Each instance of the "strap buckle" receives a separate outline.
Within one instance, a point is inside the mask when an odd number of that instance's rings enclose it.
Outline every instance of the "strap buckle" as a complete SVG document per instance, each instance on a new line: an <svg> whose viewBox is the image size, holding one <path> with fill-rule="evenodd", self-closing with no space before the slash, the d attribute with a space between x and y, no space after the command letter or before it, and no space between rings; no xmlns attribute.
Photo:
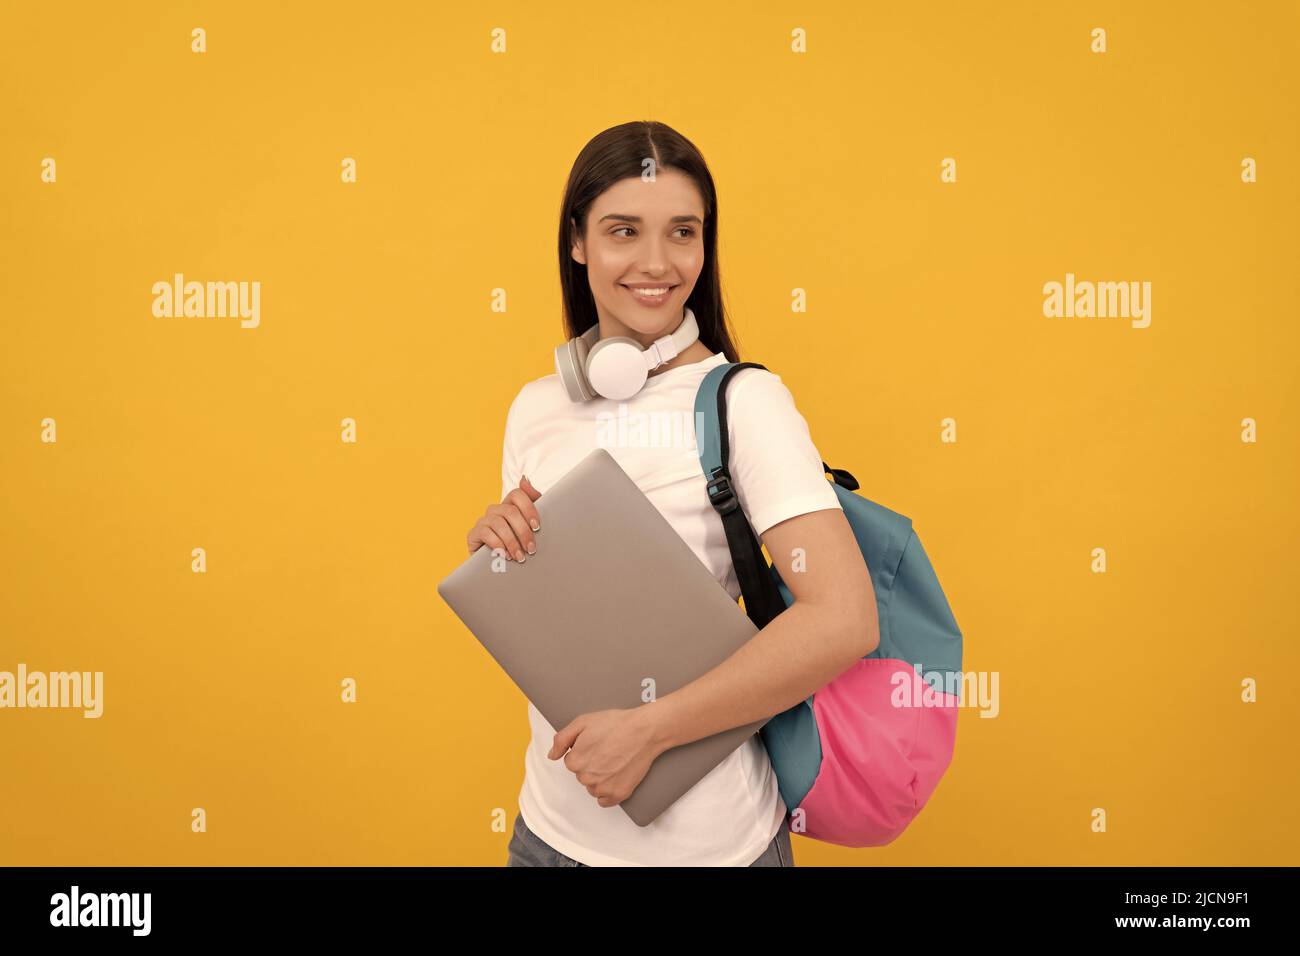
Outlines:
<svg viewBox="0 0 1300 956"><path fill-rule="evenodd" d="M714 471L714 476L706 485L711 504L720 515L725 516L735 511L739 506L738 500L733 492L728 476L721 467Z"/></svg>

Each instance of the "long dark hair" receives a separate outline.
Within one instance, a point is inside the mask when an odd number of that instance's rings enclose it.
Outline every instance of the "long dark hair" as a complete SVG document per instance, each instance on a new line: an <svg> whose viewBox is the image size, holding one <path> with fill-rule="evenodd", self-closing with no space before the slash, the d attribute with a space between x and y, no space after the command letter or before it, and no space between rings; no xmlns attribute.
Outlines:
<svg viewBox="0 0 1300 956"><path fill-rule="evenodd" d="M696 317L702 343L715 353L722 352L730 363L741 361L728 329L721 294L717 253L717 198L714 183L703 156L691 142L663 122L633 121L606 129L588 142L575 161L565 189L559 227L559 261L566 339L577 337L598 323L596 304L589 285L586 266L573 260L571 250L575 239L585 235L587 214L597 197L620 180L642 176L644 159L653 159L656 173L671 167L692 178L705 201L703 233L705 256L701 273L686 303Z"/></svg>

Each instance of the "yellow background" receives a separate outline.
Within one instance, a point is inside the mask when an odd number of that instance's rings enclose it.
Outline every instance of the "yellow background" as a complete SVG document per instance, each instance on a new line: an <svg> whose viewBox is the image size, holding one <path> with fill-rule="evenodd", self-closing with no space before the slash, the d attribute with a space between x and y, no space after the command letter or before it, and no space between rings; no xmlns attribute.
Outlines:
<svg viewBox="0 0 1300 956"><path fill-rule="evenodd" d="M671 3L488 6L251 3L5 4L0 25L3 524L0 669L105 671L105 715L96 722L69 710L0 711L0 864L504 864L508 834L491 829L494 808L514 819L528 733L524 699L437 596L434 584L463 558L465 532L498 493L504 411L523 382L548 373L561 332L555 239L561 190L576 153L598 131L631 119L661 119L699 145L719 185L722 279L743 359L763 362L789 384L827 462L858 475L865 495L913 518L965 635L965 669L1000 673L1000 716L962 711L954 763L928 806L894 846L855 851L795 838L797 864L1296 864L1296 476L1299 16L1295 2L1009 4ZM185 278L262 282L261 324L151 316L153 282ZM1152 282L1152 322L1044 318L1042 285L1069 272L1081 280ZM340 680L357 678L359 703L340 703ZM791 289L808 290L809 312L790 314ZM1107 548L1109 573L1091 573L1092 548ZM340 442L342 418L358 420L359 443ZM357 158L358 183L339 182L344 156ZM508 313L489 311L492 288L508 290ZM1240 441L1242 418L1258 420L1258 444ZM942 158L957 159L957 183L939 182ZM1258 183L1240 182L1244 156L1258 160ZM191 833L191 808L207 809L208 832ZM789 52L794 27L808 31L808 53ZM208 573L190 572L193 547L207 549ZM1108 53L1089 51L1095 26L1108 30ZM206 28L208 52L191 53L191 28ZM39 441L44 417L57 420L58 444ZM490 53L492 28L507 30L507 53ZM943 418L957 420L958 442L939 442ZM1258 680L1258 703L1240 701L1244 677ZM57 184L39 180L45 156L57 160ZM1092 808L1107 810L1107 833L1091 832Z"/></svg>

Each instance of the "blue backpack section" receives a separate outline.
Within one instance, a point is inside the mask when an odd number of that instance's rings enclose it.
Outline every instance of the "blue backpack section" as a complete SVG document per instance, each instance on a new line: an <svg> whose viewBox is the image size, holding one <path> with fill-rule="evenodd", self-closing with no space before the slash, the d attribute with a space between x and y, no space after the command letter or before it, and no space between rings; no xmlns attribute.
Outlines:
<svg viewBox="0 0 1300 956"><path fill-rule="evenodd" d="M908 518L857 494L858 482L849 472L822 465L834 478L833 486L868 568L876 595L881 642L867 657L900 660L923 671L923 678L940 689L959 686L962 657L962 636L930 562ZM823 757L813 706L814 695L768 721L759 731L777 776L780 792L788 809L798 807L816 780ZM701 466L708 482L711 501L719 489L728 494L729 470L723 463L718 391L729 370L740 367L766 368L754 363L725 363L710 370L701 384L695 402L696 439ZM795 600L775 568L765 563L786 608Z"/></svg>

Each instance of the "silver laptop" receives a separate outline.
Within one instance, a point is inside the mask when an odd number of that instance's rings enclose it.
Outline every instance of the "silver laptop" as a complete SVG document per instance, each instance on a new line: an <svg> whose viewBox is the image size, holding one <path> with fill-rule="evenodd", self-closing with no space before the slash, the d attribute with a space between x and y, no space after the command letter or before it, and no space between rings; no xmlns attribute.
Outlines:
<svg viewBox="0 0 1300 956"><path fill-rule="evenodd" d="M756 634L756 626L607 451L598 447L534 502L541 518L536 551L522 563L494 555L483 545L437 586L439 594L545 718L558 731L583 712L643 706L643 688L653 681L654 695L661 698L714 668ZM649 824L767 722L766 718L668 750L657 758L635 791L619 805L640 827Z"/></svg>

